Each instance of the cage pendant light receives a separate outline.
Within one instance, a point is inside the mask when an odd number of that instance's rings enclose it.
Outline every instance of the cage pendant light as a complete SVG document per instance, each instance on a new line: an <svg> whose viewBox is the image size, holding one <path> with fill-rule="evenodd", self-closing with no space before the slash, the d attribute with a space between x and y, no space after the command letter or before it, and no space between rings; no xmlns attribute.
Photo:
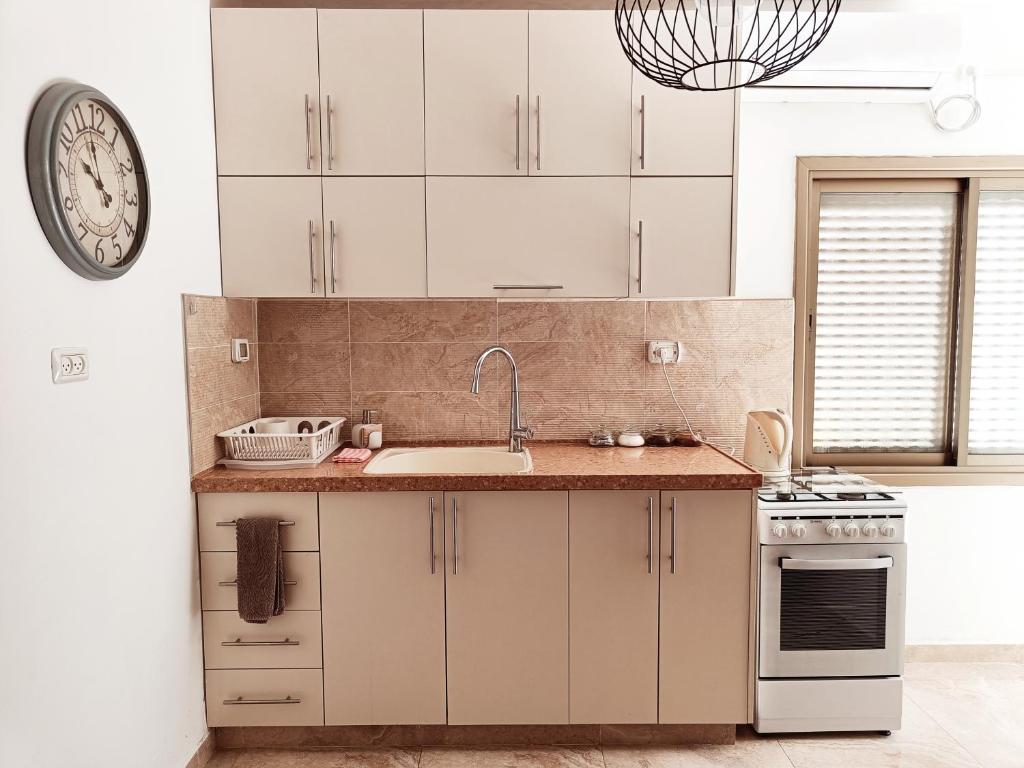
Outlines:
<svg viewBox="0 0 1024 768"><path fill-rule="evenodd" d="M699 91L725 90L754 84L776 77L802 61L822 43L835 19L841 0L617 0L615 14L618 37L627 56L638 70L657 83L672 88Z"/></svg>

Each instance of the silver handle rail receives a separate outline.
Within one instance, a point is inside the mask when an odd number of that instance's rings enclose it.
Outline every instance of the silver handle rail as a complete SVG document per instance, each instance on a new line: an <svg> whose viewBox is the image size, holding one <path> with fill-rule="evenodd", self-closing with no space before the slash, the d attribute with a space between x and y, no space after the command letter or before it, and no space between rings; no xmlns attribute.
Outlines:
<svg viewBox="0 0 1024 768"><path fill-rule="evenodd" d="M537 111L536 120L536 134L537 156L537 170L541 171L541 98L539 94L536 98L536 107Z"/></svg>
<svg viewBox="0 0 1024 768"><path fill-rule="evenodd" d="M217 527L236 527L236 520L232 520L230 521L219 521L215 523ZM279 527L295 526L296 525L295 521L285 520L280 520L278 523Z"/></svg>
<svg viewBox="0 0 1024 768"><path fill-rule="evenodd" d="M255 647L278 646L300 646L300 641L291 639L286 637L284 640L272 640L258 641L254 640L244 641L240 638L237 638L233 641L222 641L220 646L231 647Z"/></svg>
<svg viewBox="0 0 1024 768"><path fill-rule="evenodd" d="M645 170L645 161L646 157L645 148L645 121L646 115L645 96L641 94L640 107L640 169Z"/></svg>
<svg viewBox="0 0 1024 768"><path fill-rule="evenodd" d="M798 559L783 557L779 558L781 569L786 570L817 571L858 570L876 570L892 568L895 560L890 556L879 556L881 557L867 558L824 560Z"/></svg>
<svg viewBox="0 0 1024 768"><path fill-rule="evenodd" d="M219 581L217 585L227 587L232 587L237 586L237 579L229 581ZM293 580L286 580L283 582L285 586L296 586L298 582Z"/></svg>
<svg viewBox="0 0 1024 768"><path fill-rule="evenodd" d="M316 291L315 287L316 283L314 251L314 225L313 220L308 220L308 227L309 260L310 272L310 293L315 295Z"/></svg>
<svg viewBox="0 0 1024 768"><path fill-rule="evenodd" d="M331 96L327 95L327 119L328 155L328 170L333 170L333 110Z"/></svg>
<svg viewBox="0 0 1024 768"><path fill-rule="evenodd" d="M493 290L559 290L564 289L564 285L556 284L494 284L492 287Z"/></svg>
<svg viewBox="0 0 1024 768"><path fill-rule="evenodd" d="M453 534L452 572L454 576L458 574L458 560L459 556L458 541L458 519L457 498L453 497L452 502Z"/></svg>
<svg viewBox="0 0 1024 768"><path fill-rule="evenodd" d="M430 539L429 546L430 570L431 576L436 573L435 531L435 499L432 495L429 499L428 509L429 515L429 535Z"/></svg>
<svg viewBox="0 0 1024 768"><path fill-rule="evenodd" d="M654 501L653 497L648 497L647 506L647 553L646 557L647 563L647 570L648 574L653 574L653 513Z"/></svg>
<svg viewBox="0 0 1024 768"><path fill-rule="evenodd" d="M266 705L289 704L301 704L303 699L290 696L280 699L245 699L240 696L235 699L227 699L223 701L223 705Z"/></svg>
<svg viewBox="0 0 1024 768"><path fill-rule="evenodd" d="M306 93L305 98L304 114L305 124L306 156L307 170L311 170L312 161L313 159L311 139L311 128L310 123L312 111L310 103L310 97Z"/></svg>
<svg viewBox="0 0 1024 768"><path fill-rule="evenodd" d="M643 220L638 220L638 273L637 277L638 289L638 294L643 294Z"/></svg>
<svg viewBox="0 0 1024 768"><path fill-rule="evenodd" d="M521 146L520 123L521 119L520 100L520 95L517 94L515 98L515 119L516 123L515 130L515 139L516 143L515 156L515 166L516 170L520 170L521 160Z"/></svg>
<svg viewBox="0 0 1024 768"><path fill-rule="evenodd" d="M671 497L671 534L670 557L670 573L675 575L677 560L677 501L676 497Z"/></svg>
<svg viewBox="0 0 1024 768"><path fill-rule="evenodd" d="M332 218L329 225L330 229L330 255L331 277L331 292L336 294L336 277L335 254L335 241L336 237L335 232L335 222Z"/></svg>

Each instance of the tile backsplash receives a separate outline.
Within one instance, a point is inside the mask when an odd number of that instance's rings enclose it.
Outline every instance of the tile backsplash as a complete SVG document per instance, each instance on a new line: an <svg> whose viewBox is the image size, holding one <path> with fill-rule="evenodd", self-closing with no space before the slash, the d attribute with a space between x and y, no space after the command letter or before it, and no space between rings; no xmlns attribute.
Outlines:
<svg viewBox="0 0 1024 768"><path fill-rule="evenodd" d="M382 409L386 440L501 439L507 434L510 371L504 359L488 359L479 397L468 392L475 362L484 347L497 343L508 347L518 361L524 416L540 439L584 439L597 424L682 427L683 420L672 400L665 379L666 371L693 426L717 443L741 449L747 410L771 407L792 407L793 301L788 299L725 299L658 301L610 300L601 301L232 299L185 297L194 472L204 470L220 457L215 432L260 415L339 415L356 418L364 407ZM682 339L687 353L682 365L663 368L646 362L645 340ZM232 365L227 345L233 334L255 339L258 364ZM188 301L196 302L198 315L188 315Z"/></svg>

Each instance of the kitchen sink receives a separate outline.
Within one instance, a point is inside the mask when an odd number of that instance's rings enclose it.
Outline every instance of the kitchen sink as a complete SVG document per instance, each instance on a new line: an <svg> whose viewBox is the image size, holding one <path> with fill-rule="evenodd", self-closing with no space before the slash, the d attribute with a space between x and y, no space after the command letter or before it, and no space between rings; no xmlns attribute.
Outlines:
<svg viewBox="0 0 1024 768"><path fill-rule="evenodd" d="M511 452L506 447L488 446L465 447L389 448L379 453L364 469L365 474L522 474L532 471L532 460L529 451Z"/></svg>

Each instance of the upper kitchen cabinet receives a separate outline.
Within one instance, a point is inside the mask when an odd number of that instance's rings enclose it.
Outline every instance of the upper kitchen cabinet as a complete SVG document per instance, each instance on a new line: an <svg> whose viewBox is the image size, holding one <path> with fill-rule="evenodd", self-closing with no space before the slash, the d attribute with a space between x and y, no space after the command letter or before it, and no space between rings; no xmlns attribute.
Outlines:
<svg viewBox="0 0 1024 768"><path fill-rule="evenodd" d="M322 172L326 175L424 175L423 114L423 13L418 10L319 10L318 14L321 136L323 143Z"/></svg>
<svg viewBox="0 0 1024 768"><path fill-rule="evenodd" d="M612 11L534 11L529 14L530 175L629 175L631 68L616 37Z"/></svg>
<svg viewBox="0 0 1024 768"><path fill-rule="evenodd" d="M427 178L428 251L429 255L428 296L435 297L525 296L530 297L621 297L627 293L629 178Z"/></svg>
<svg viewBox="0 0 1024 768"><path fill-rule="evenodd" d="M737 97L735 91L691 92L661 86L634 70L633 77L633 132L631 170L632 175L657 176L730 176L733 172L735 110Z"/></svg>
<svg viewBox="0 0 1024 768"><path fill-rule="evenodd" d="M430 175L526 175L527 171L528 27L529 14L525 11L428 11L424 11L426 173Z"/></svg>
<svg viewBox="0 0 1024 768"><path fill-rule="evenodd" d="M631 235L629 295L642 298L681 297L713 297L730 295L732 252L732 206L733 180L729 177L686 177L682 178L634 178L630 180Z"/></svg>
<svg viewBox="0 0 1024 768"><path fill-rule="evenodd" d="M211 10L217 157L219 175L319 175L321 171L319 117L319 86L317 52L317 13L315 9L233 9Z"/></svg>
<svg viewBox="0 0 1024 768"><path fill-rule="evenodd" d="M324 295L322 238L322 199L320 178L246 177L220 177L219 182L222 277L224 296L261 297L307 297Z"/></svg>

